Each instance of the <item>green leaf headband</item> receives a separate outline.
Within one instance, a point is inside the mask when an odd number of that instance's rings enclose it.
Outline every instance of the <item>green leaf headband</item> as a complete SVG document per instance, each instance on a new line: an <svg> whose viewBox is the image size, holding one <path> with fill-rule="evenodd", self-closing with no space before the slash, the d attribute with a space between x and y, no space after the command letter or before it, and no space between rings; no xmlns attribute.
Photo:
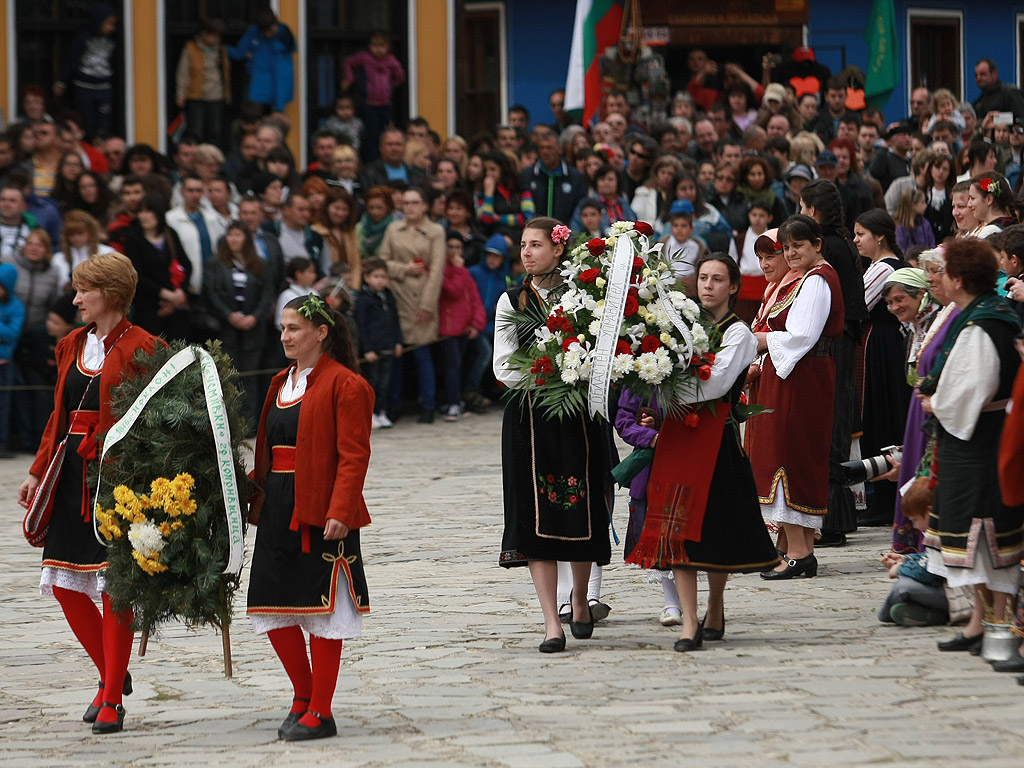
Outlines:
<svg viewBox="0 0 1024 768"><path fill-rule="evenodd" d="M316 294L310 293L307 297L302 306L297 309L298 313L310 321L313 322L316 315L321 315L331 326L335 326L335 321L325 302Z"/></svg>

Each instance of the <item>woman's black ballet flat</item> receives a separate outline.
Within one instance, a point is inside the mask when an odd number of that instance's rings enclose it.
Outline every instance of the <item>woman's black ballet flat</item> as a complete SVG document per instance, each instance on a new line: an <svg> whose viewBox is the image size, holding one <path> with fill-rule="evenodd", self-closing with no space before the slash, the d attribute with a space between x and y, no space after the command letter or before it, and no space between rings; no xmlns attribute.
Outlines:
<svg viewBox="0 0 1024 768"><path fill-rule="evenodd" d="M278 739L284 739L284 732L290 728L305 714L305 710L301 711L293 711L288 713L278 730ZM307 705L311 700L307 698L295 697L292 702L305 702Z"/></svg>
<svg viewBox="0 0 1024 768"><path fill-rule="evenodd" d="M680 638L675 642L673 647L676 652L688 652L702 648L705 631L702 625L699 625L693 638Z"/></svg>
<svg viewBox="0 0 1024 768"><path fill-rule="evenodd" d="M563 634L558 637L545 639L538 647L539 652L544 653L554 653L564 651L566 642L565 634Z"/></svg>
<svg viewBox="0 0 1024 768"><path fill-rule="evenodd" d="M975 646L980 647L984 636L984 632L971 636L965 636L962 632L950 640L944 641L937 643L937 647L939 651L969 651Z"/></svg>
<svg viewBox="0 0 1024 768"><path fill-rule="evenodd" d="M788 580L799 576L812 577L816 577L818 564L815 556L813 553L805 557L796 560L785 558L783 560L787 567L781 571L777 571L773 570L760 573L761 578L767 580Z"/></svg>
<svg viewBox="0 0 1024 768"><path fill-rule="evenodd" d="M308 712L319 719L319 725L311 728L298 721L282 734L281 738L286 741L310 740L336 736L337 728L333 716L324 717L314 712Z"/></svg>
<svg viewBox="0 0 1024 768"><path fill-rule="evenodd" d="M593 612L588 604L588 611L589 621L585 622L579 622L570 620L569 625L572 636L577 639L588 639L592 637L594 626L594 621Z"/></svg>
<svg viewBox="0 0 1024 768"><path fill-rule="evenodd" d="M725 619L723 613L722 620L722 627L717 629L706 627L705 622L706 624L707 615L702 619L701 624L703 631L703 639L709 641L721 641L724 637Z"/></svg>
<svg viewBox="0 0 1024 768"><path fill-rule="evenodd" d="M107 707L114 708L117 714L117 720L110 722L101 721L97 719L92 725L92 732L95 734L105 734L119 732L123 730L123 723L125 715L125 711L122 705L118 704L116 705L105 701L101 707Z"/></svg>

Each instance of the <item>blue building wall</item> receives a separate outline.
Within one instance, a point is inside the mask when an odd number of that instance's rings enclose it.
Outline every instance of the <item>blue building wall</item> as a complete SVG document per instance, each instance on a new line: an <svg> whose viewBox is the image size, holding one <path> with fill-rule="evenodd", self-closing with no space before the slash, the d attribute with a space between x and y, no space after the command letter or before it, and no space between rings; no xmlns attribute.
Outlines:
<svg viewBox="0 0 1024 768"><path fill-rule="evenodd" d="M884 111L888 120L897 120L909 114L909 53L907 49L908 8L913 8L915 12L928 10L961 11L963 15L963 76L964 97L972 102L979 94L973 75L974 66L979 58L991 58L996 64L1003 82L1016 83L1016 15L1024 12L1024 3L999 1L970 3L951 0L926 0L919 2L895 1L895 9L900 61L900 80ZM872 4L871 0L844 0L840 3L811 0L808 27L808 40L818 60L836 73L841 69L843 48L846 54L846 63L865 67L869 52L862 31L867 22Z"/></svg>
<svg viewBox="0 0 1024 768"><path fill-rule="evenodd" d="M576 4L574 0L506 0L508 46L509 106L520 103L529 110L532 123L550 123L554 119L549 106L549 93L565 86Z"/></svg>

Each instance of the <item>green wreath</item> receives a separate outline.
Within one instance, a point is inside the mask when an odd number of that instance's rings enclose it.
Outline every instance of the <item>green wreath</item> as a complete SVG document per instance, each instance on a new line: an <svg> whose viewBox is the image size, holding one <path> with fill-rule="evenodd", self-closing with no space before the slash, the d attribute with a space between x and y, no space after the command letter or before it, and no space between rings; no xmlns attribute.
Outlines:
<svg viewBox="0 0 1024 768"><path fill-rule="evenodd" d="M134 610L134 629L152 634L161 623L177 618L190 627L211 624L220 629L230 625L232 600L239 586L239 575L223 572L229 557L229 535L213 437L199 365L190 365L154 395L127 436L111 448L103 465L102 486L95 506L100 533L109 541L105 588L117 611ZM240 451L246 431L240 408L244 397L230 359L215 341L207 346L215 361L224 396L236 475L239 483L248 483ZM111 406L115 421L123 415L160 368L187 344L175 342L151 352L137 351L132 362L143 372L128 378L111 390Z"/></svg>

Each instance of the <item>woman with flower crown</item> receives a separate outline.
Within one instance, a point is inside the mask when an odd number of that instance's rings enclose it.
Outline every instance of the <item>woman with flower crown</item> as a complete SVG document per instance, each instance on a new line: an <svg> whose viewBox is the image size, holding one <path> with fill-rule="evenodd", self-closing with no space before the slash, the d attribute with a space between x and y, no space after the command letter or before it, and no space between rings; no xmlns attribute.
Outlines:
<svg viewBox="0 0 1024 768"><path fill-rule="evenodd" d="M336 736L332 707L344 639L361 636L362 615L370 609L360 550L359 529L371 522L361 493L369 460L373 392L367 381L358 375L354 352L343 317L313 294L288 301L283 310L281 340L285 355L295 363L273 377L257 430L254 476L263 493L250 499L249 521L258 528L251 569L247 611L257 632L266 633L294 688L292 707L278 730L278 737L290 741Z"/></svg>
<svg viewBox="0 0 1024 768"><path fill-rule="evenodd" d="M545 638L538 648L543 654L564 651L565 639L557 609L557 561L570 561L573 574L571 633L576 639L588 639L593 633L593 619L586 595L592 564L605 565L610 559L608 500L611 492L606 432L595 420L583 413L560 420L547 415L537 404L533 394L527 394L524 400L509 402L505 410L502 433L502 457L505 524L499 563L503 567L528 566L545 619ZM508 387L517 383L523 375L508 363L517 350L529 340L565 287L559 271L570 230L553 218L539 217L526 222L521 238L521 261L528 275L523 285L504 294L497 304L493 365L496 378ZM543 384L545 358L539 358L537 374ZM532 324L517 322L525 313L537 321Z"/></svg>
<svg viewBox="0 0 1024 768"><path fill-rule="evenodd" d="M976 175L971 181L968 197L967 205L982 226L974 236L984 239L1016 223L1013 217L1014 197L1009 183L1003 175L995 172Z"/></svg>
<svg viewBox="0 0 1024 768"><path fill-rule="evenodd" d="M40 481L59 449L65 452L53 493L52 511L44 544L40 592L56 598L73 632L97 668L100 678L98 690L83 716L97 735L121 731L125 714L121 697L132 692L131 676L127 671L133 639L131 611L116 612L105 590L106 549L95 537L86 467L101 451L97 436L110 429L115 422L110 406L112 388L134 369L132 357L139 348L151 353L158 339L125 319L134 297L138 279L132 263L121 254L106 253L79 264L72 273L76 304L86 325L75 330L59 342L56 349L57 375L53 409L29 475L18 490L18 503L28 509L40 485ZM96 600L102 600L102 613L96 608Z"/></svg>

